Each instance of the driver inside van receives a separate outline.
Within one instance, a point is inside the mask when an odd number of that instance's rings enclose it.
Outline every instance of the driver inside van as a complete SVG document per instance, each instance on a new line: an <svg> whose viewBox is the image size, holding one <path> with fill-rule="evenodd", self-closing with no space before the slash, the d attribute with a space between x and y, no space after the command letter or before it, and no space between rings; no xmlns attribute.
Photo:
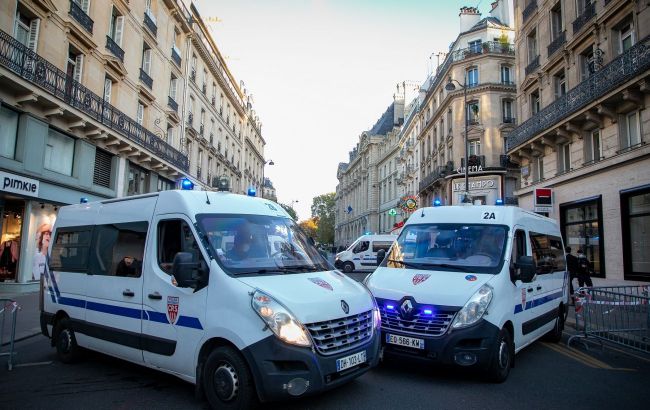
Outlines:
<svg viewBox="0 0 650 410"><path fill-rule="evenodd" d="M256 242L249 223L243 223L237 230L234 236L233 247L224 254L229 259L235 261L240 261L249 258L262 257L264 252L259 250L259 244Z"/></svg>

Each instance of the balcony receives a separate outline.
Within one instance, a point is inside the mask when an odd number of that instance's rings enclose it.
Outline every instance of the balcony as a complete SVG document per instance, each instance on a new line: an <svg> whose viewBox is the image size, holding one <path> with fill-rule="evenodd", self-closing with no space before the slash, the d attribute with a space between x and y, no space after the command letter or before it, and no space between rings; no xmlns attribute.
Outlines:
<svg viewBox="0 0 650 410"><path fill-rule="evenodd" d="M107 42L106 44L106 48L116 57L121 61L124 62L124 52L121 48L111 37L107 35L106 38Z"/></svg>
<svg viewBox="0 0 650 410"><path fill-rule="evenodd" d="M530 0L529 4L526 6L522 13L522 20L524 24L534 13L537 9L538 8L537 1L535 0Z"/></svg>
<svg viewBox="0 0 650 410"><path fill-rule="evenodd" d="M516 124L516 120L514 117L504 116L502 119L502 123L507 124Z"/></svg>
<svg viewBox="0 0 650 410"><path fill-rule="evenodd" d="M424 191L439 180L452 173L454 166L453 161L449 161L446 166L439 166L435 168L432 172L422 179L419 185L419 193Z"/></svg>
<svg viewBox="0 0 650 410"><path fill-rule="evenodd" d="M178 104L172 97L168 96L168 105L173 111L178 112Z"/></svg>
<svg viewBox="0 0 650 410"><path fill-rule="evenodd" d="M478 167L484 168L485 166L485 156L483 155L470 155L469 158L469 165L471 173L476 171L471 168L473 167L479 168ZM465 167L465 158L461 158L461 167Z"/></svg>
<svg viewBox="0 0 650 410"><path fill-rule="evenodd" d="M553 129L569 116L575 113L608 94L630 80L650 69L650 35L645 38L601 68L568 92L564 96L560 97L516 128L508 135L507 144L507 152L533 139L539 134Z"/></svg>
<svg viewBox="0 0 650 410"><path fill-rule="evenodd" d="M144 19L143 22L145 26L153 35L155 38L157 34L157 28L156 24L150 16L148 11L145 11L144 15Z"/></svg>
<svg viewBox="0 0 650 410"><path fill-rule="evenodd" d="M562 31L562 32L557 34L556 38L550 43L547 49L548 53L548 58L550 58L557 50L561 48L562 45L566 43L566 31Z"/></svg>
<svg viewBox="0 0 650 410"><path fill-rule="evenodd" d="M152 89L153 84L153 80L141 67L140 71L140 75L139 78L144 84L148 86L149 89Z"/></svg>
<svg viewBox="0 0 650 410"><path fill-rule="evenodd" d="M70 3L70 8L69 15L83 27L88 33L92 34L94 22L83 10L75 1L71 0Z"/></svg>
<svg viewBox="0 0 650 410"><path fill-rule="evenodd" d="M539 55L538 55L526 66L525 71L525 75L527 76L535 71L540 65L539 59Z"/></svg>
<svg viewBox="0 0 650 410"><path fill-rule="evenodd" d="M90 118L102 124L117 134L122 136L137 145L146 149L156 156L185 171L189 168L187 157L150 131L140 125L134 120L70 77L56 66L29 49L5 32L0 30L0 65L20 77L39 87L49 94L82 112Z"/></svg>
<svg viewBox="0 0 650 410"><path fill-rule="evenodd" d="M171 57L175 64L180 68L181 68L181 60L180 52L174 45L171 50Z"/></svg>
<svg viewBox="0 0 650 410"><path fill-rule="evenodd" d="M595 3L589 3L585 8L582 14L575 19L572 24L573 28L573 32L574 36L584 27L586 23L587 23L595 17Z"/></svg>
<svg viewBox="0 0 650 410"><path fill-rule="evenodd" d="M499 163L502 168L511 169L517 169L519 168L519 164L512 162L509 155L500 155L499 158Z"/></svg>

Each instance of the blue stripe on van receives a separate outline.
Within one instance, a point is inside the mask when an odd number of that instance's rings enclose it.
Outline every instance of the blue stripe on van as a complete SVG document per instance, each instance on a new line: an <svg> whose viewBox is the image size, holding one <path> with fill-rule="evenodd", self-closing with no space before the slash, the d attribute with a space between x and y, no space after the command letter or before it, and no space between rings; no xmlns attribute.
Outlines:
<svg viewBox="0 0 650 410"><path fill-rule="evenodd" d="M159 312L157 312L148 310L144 312L146 316L148 316L147 320L160 323L169 324L166 314Z"/></svg>
<svg viewBox="0 0 650 410"><path fill-rule="evenodd" d="M525 310L527 310L540 305L550 302L563 296L563 291L558 291L560 292L553 293L537 299L531 300L526 302ZM514 308L514 314L520 313L524 310L521 304L517 304Z"/></svg>
<svg viewBox="0 0 650 410"><path fill-rule="evenodd" d="M177 325L196 329L203 330L202 326L200 322L197 318L193 317L185 316L180 316L177 321Z"/></svg>
<svg viewBox="0 0 650 410"><path fill-rule="evenodd" d="M114 315L139 319L143 319L143 312L141 309L137 309L94 302L87 302L86 309Z"/></svg>

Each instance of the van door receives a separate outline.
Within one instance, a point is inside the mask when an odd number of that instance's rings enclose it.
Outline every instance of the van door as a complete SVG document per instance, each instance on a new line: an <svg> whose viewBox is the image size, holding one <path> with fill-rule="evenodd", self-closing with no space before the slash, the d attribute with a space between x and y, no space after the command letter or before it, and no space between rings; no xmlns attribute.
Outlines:
<svg viewBox="0 0 650 410"><path fill-rule="evenodd" d="M534 317L534 305L533 301L536 283L535 280L530 283L525 283L518 279L514 281L512 298L513 304L515 334L513 335L516 349L523 347L533 340L531 333L525 327ZM530 255L526 231L520 226L515 226L513 240L510 267L511 275L514 275L516 262L521 256Z"/></svg>
<svg viewBox="0 0 650 410"><path fill-rule="evenodd" d="M147 260L144 255L148 221L107 224L99 224L95 226L90 252L90 265L86 295L86 320L84 333L91 337L89 344L90 348L135 362L142 362L142 352L140 346L142 307L142 288L143 284L142 267Z"/></svg>
<svg viewBox="0 0 650 410"><path fill-rule="evenodd" d="M372 263L372 251L370 245L370 240L360 240L357 244L353 249L353 261L355 265L355 270L366 270L371 269L376 265Z"/></svg>
<svg viewBox="0 0 650 410"><path fill-rule="evenodd" d="M194 376L194 358L198 344L202 337L204 328L207 296L207 286L197 291L193 288L179 286L172 274L172 266L175 255L179 252L189 252L192 256L192 262L208 261L199 243L194 227L187 216L179 214L168 214L154 218L152 226L152 239L148 252L151 256L145 266L144 284L143 351L144 359L147 364L189 376Z"/></svg>

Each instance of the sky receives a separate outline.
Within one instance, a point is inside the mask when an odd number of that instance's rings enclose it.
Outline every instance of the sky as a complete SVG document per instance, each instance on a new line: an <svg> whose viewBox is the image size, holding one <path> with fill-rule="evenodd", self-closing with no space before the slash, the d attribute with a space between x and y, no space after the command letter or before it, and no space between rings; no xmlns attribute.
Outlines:
<svg viewBox="0 0 650 410"><path fill-rule="evenodd" d="M335 191L337 169L339 162L348 162L348 153L357 144L360 133L370 129L392 102L397 83L407 80L422 83L437 63L435 53L446 50L459 33L459 10L461 6L477 6L486 18L490 5L488 0L221 0L194 0L203 20L217 21L208 23L213 36L231 72L238 82L243 81L249 94L253 94L253 106L262 123L262 135L266 142L264 156L275 164L266 166L263 174L271 179L277 192L278 202L294 205L300 220L310 218L313 197Z"/></svg>

